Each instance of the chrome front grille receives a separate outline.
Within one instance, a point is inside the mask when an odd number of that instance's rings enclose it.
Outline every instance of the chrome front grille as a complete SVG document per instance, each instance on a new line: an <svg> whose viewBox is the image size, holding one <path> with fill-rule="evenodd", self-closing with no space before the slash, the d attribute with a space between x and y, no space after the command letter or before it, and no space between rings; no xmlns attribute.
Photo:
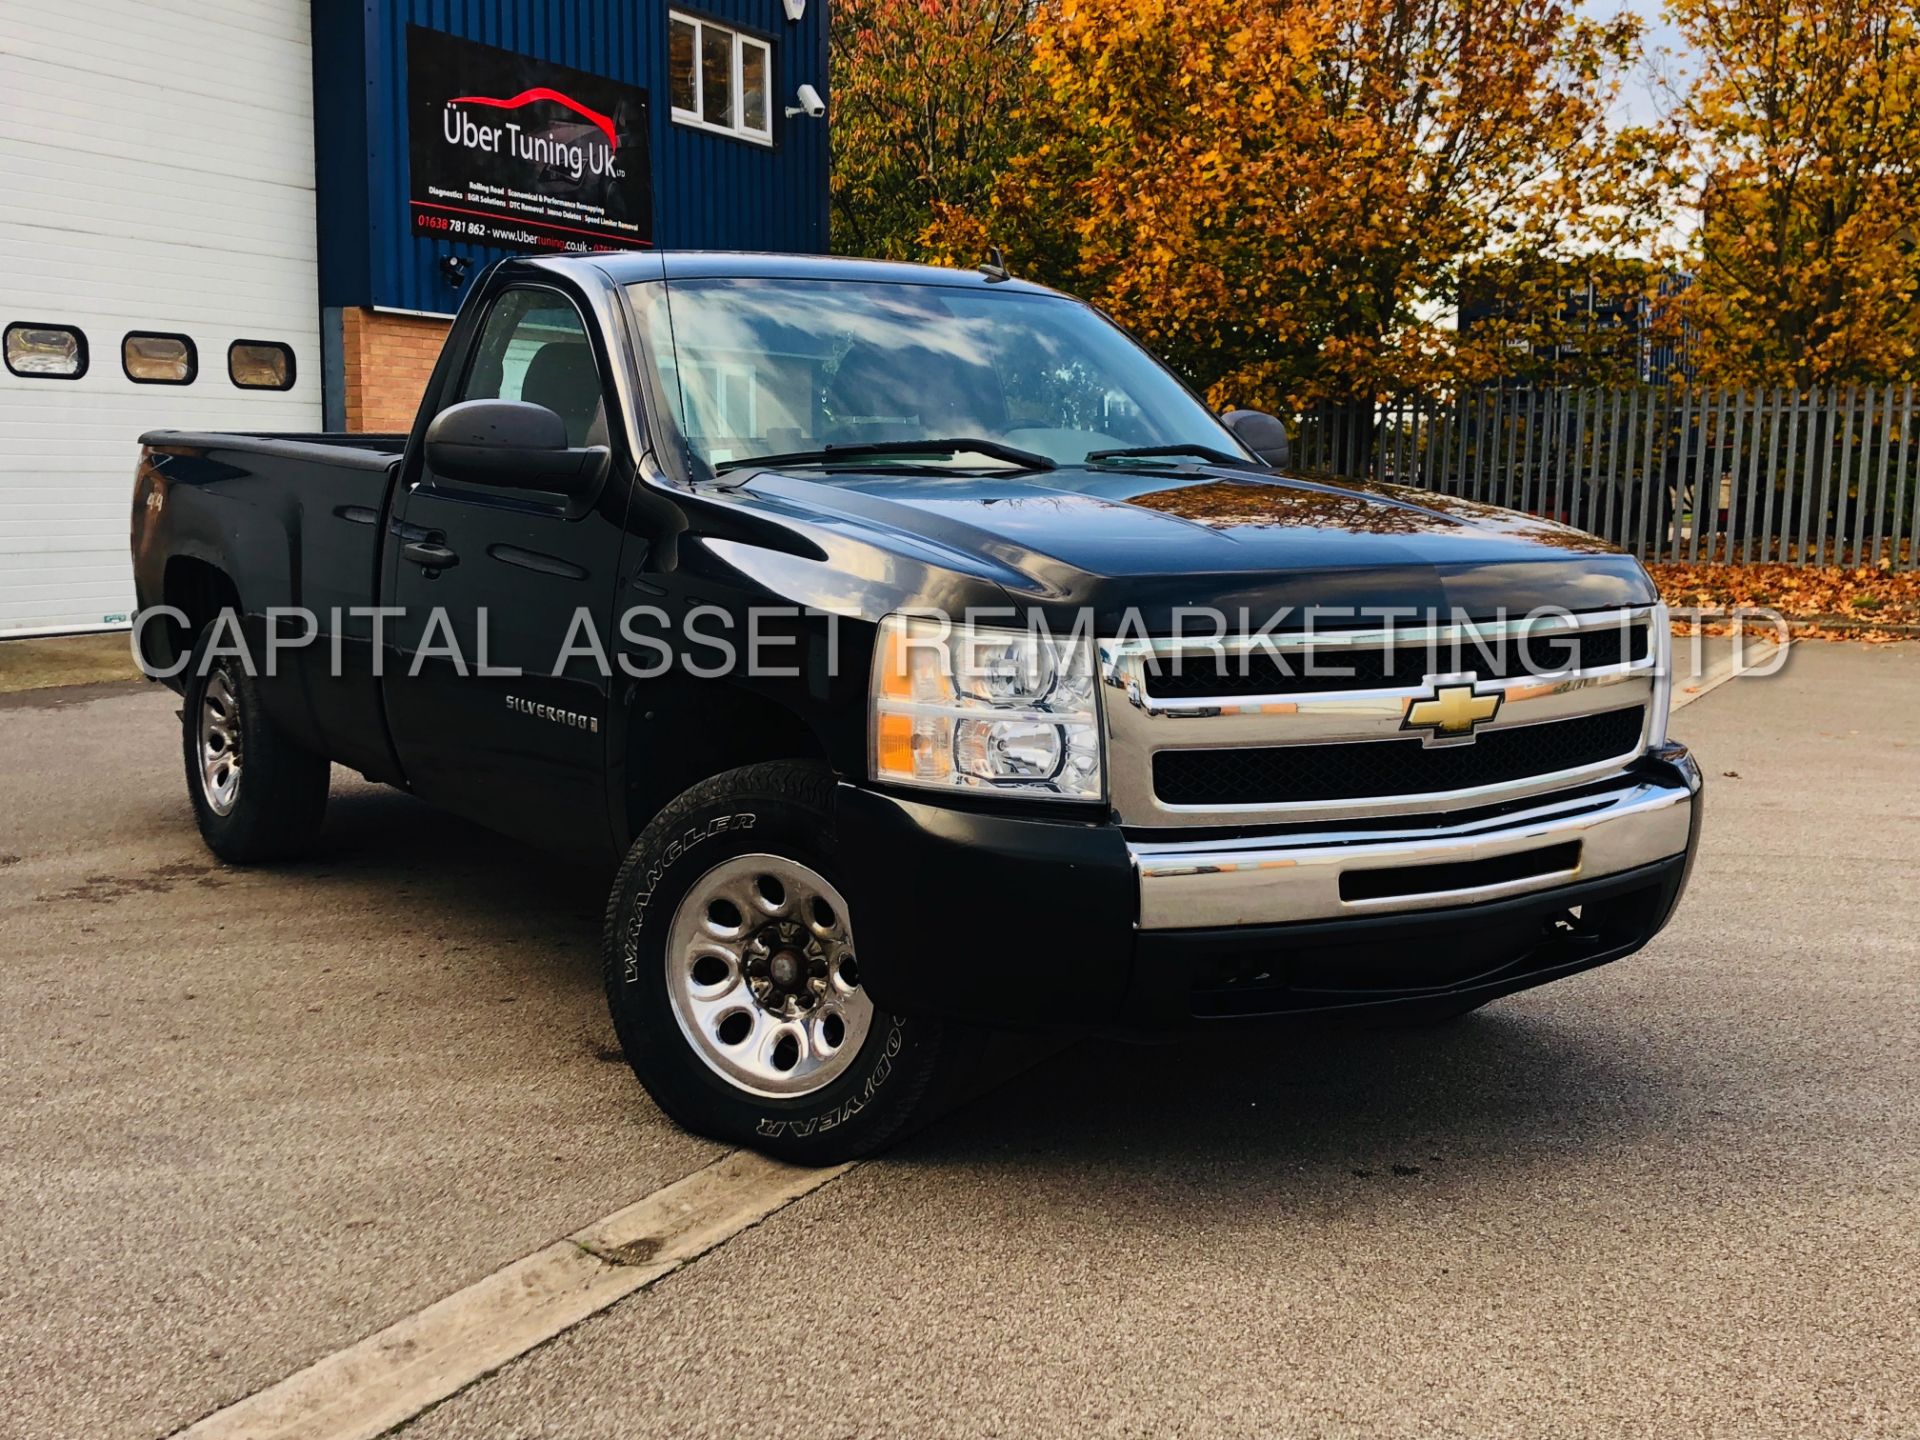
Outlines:
<svg viewBox="0 0 1920 1440"><path fill-rule="evenodd" d="M1611 761L1638 748L1644 727L1643 707L1633 706L1586 716L1490 731L1471 745L1433 747L1413 738L1354 745L1311 744L1257 748L1169 750L1154 755L1154 790L1162 802L1190 806L1243 803L1287 804L1469 790Z"/></svg>
<svg viewBox="0 0 1920 1440"><path fill-rule="evenodd" d="M1428 673L1412 667L1416 659L1402 647L1374 647L1358 644L1337 648L1338 673L1314 673L1285 664L1285 656L1264 649L1237 655L1147 655L1143 672L1144 690L1156 700L1261 696L1289 692L1328 693L1392 687ZM1523 658L1519 645L1463 646L1454 670L1469 664L1482 680L1508 679L1530 674L1602 669L1648 656L1652 642L1650 627L1643 623L1538 638Z"/></svg>
<svg viewBox="0 0 1920 1440"><path fill-rule="evenodd" d="M1539 794L1616 771L1645 748L1666 645L1651 608L1570 616L1559 614L1502 624L1281 635L1239 640L1122 640L1101 644L1113 807L1119 823L1140 826L1244 825L1291 818L1350 818L1435 811ZM1497 695L1499 708L1468 735L1452 736L1407 727L1409 704L1463 688L1480 707Z"/></svg>

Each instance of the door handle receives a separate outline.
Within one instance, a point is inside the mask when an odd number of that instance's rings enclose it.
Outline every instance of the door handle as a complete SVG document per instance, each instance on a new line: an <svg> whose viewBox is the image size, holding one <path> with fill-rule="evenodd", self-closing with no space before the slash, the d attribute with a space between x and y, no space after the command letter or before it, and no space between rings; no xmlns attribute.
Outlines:
<svg viewBox="0 0 1920 1440"><path fill-rule="evenodd" d="M452 568L459 563L458 555L443 545L425 541L410 541L403 546L403 555L406 559L427 569L436 571Z"/></svg>

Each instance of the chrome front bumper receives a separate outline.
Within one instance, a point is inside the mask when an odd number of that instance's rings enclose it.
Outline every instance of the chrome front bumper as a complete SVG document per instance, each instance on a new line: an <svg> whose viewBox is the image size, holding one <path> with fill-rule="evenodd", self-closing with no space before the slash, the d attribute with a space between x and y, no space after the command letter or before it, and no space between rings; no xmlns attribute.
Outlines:
<svg viewBox="0 0 1920 1440"><path fill-rule="evenodd" d="M1249 926L1397 914L1504 899L1605 877L1682 854L1689 848L1699 784L1689 764L1689 780L1626 777L1617 788L1536 804L1517 812L1471 821L1384 831L1347 826L1294 834L1205 841L1128 842L1139 885L1139 926L1143 930Z"/></svg>

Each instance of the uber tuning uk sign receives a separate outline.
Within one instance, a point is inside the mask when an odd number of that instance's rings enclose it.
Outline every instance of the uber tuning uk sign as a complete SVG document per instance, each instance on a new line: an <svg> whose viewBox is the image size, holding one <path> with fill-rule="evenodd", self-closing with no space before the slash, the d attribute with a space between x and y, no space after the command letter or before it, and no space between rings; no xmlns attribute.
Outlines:
<svg viewBox="0 0 1920 1440"><path fill-rule="evenodd" d="M410 206L413 233L516 250L584 251L645 246L651 240L648 91L414 25L408 27Z"/></svg>

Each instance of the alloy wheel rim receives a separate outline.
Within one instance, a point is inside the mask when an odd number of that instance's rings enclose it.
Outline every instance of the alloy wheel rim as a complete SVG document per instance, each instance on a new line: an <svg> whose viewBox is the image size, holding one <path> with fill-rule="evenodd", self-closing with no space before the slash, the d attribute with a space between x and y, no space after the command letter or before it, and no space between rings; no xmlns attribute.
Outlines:
<svg viewBox="0 0 1920 1440"><path fill-rule="evenodd" d="M777 855L751 854L724 860L698 878L676 908L666 946L667 988L676 1019L694 1051L709 1068L735 1087L765 1097L792 1098L819 1090L844 1074L861 1048L872 1022L873 1006L860 983L846 903L835 887L811 867Z"/></svg>
<svg viewBox="0 0 1920 1440"><path fill-rule="evenodd" d="M230 813L237 802L242 773L242 763L238 698L229 674L224 667L211 673L201 696L198 729L198 749L203 796L212 812L223 817Z"/></svg>

